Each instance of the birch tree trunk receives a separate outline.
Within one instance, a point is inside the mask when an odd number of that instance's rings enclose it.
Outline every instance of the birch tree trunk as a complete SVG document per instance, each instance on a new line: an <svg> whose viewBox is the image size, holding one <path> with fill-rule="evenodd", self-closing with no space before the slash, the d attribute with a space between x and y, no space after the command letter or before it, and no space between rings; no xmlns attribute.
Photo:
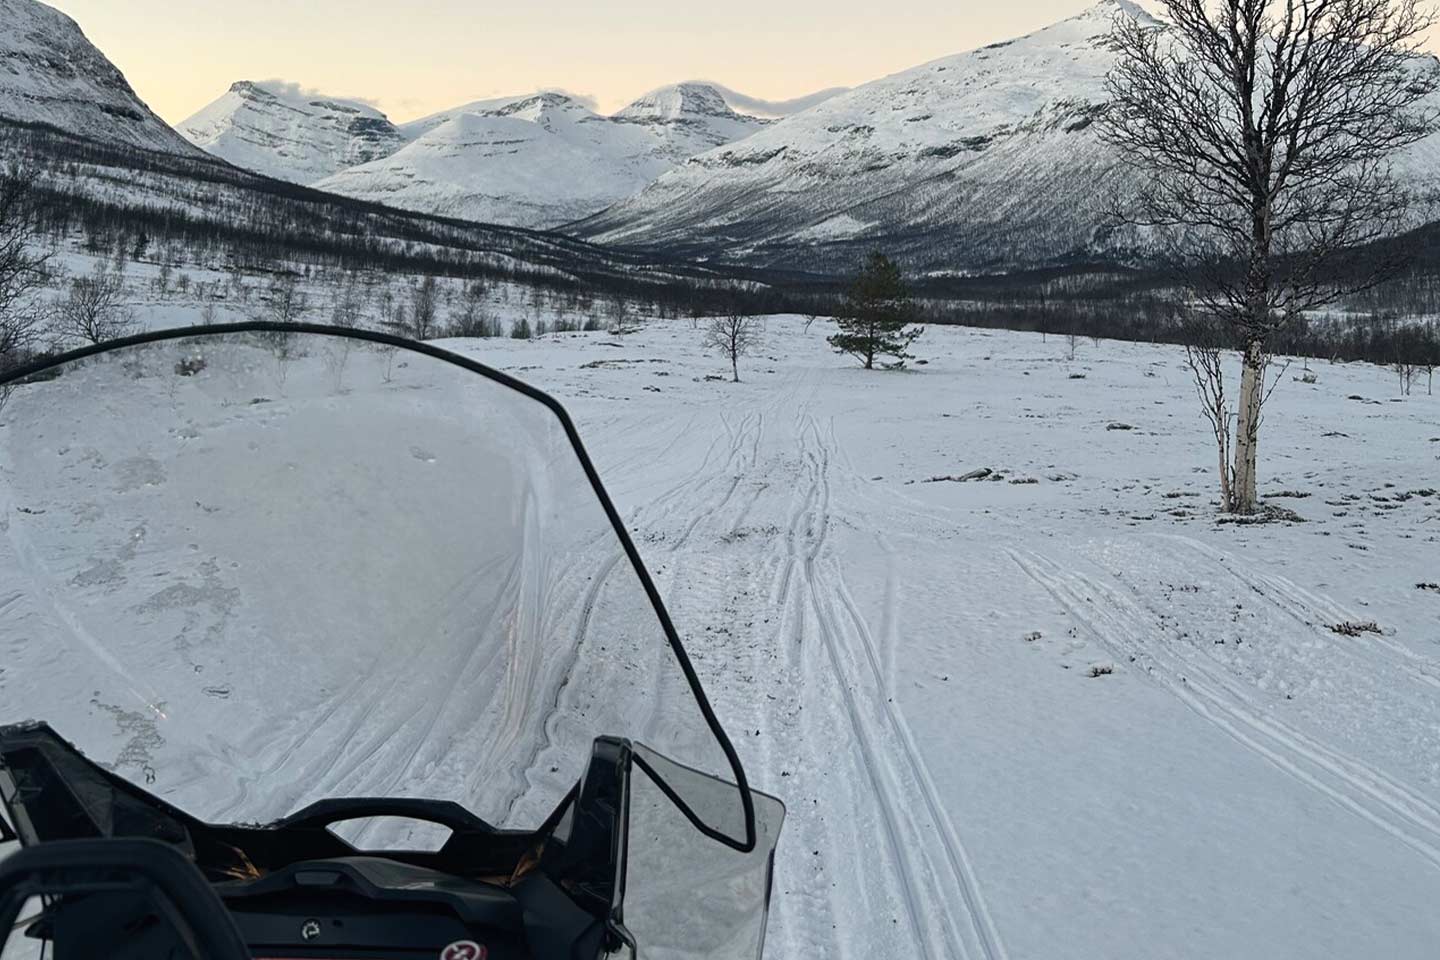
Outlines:
<svg viewBox="0 0 1440 960"><path fill-rule="evenodd" d="M1219 474L1221 497L1221 509L1226 512L1234 512L1235 506L1234 493L1231 481L1231 465L1229 459L1228 429L1217 431Z"/></svg>
<svg viewBox="0 0 1440 960"><path fill-rule="evenodd" d="M1265 360L1263 342L1252 339L1247 344L1243 356L1238 415L1235 439L1232 502L1233 513L1254 514L1258 502L1256 469L1259 425L1263 399Z"/></svg>

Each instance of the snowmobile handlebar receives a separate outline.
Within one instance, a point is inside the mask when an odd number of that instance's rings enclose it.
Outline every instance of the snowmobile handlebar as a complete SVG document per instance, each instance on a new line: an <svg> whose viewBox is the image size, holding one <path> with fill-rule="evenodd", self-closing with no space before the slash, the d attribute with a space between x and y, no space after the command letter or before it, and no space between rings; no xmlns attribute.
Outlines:
<svg viewBox="0 0 1440 960"><path fill-rule="evenodd" d="M178 948L178 955L215 960L249 960L251 954L230 913L199 869L176 848L156 840L136 838L99 838L56 841L21 850L0 863L0 931L11 930L20 910L30 898L45 898L51 902L47 912L64 912L68 905L92 897L100 901L123 902L128 895L157 913L159 932L151 930L150 946L158 943ZM95 924L84 934L98 941L113 933L113 917ZM111 940L110 947L128 955Z"/></svg>
<svg viewBox="0 0 1440 960"><path fill-rule="evenodd" d="M436 824L458 833L495 833L495 828L456 802L414 798L334 798L319 801L279 821L276 825L280 827L327 828L337 823L375 817L394 817Z"/></svg>

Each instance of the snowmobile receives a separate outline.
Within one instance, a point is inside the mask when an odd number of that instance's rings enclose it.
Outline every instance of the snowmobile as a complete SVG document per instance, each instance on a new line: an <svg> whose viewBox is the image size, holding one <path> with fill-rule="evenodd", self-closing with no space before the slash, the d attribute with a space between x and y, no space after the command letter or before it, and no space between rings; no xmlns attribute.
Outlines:
<svg viewBox="0 0 1440 960"><path fill-rule="evenodd" d="M455 352L379 333L300 324L247 323L146 333L12 368L0 382L0 857L0 956L5 960L240 960L586 960L609 957L755 959L763 946L782 802L752 789L656 587L565 410L546 393Z"/></svg>

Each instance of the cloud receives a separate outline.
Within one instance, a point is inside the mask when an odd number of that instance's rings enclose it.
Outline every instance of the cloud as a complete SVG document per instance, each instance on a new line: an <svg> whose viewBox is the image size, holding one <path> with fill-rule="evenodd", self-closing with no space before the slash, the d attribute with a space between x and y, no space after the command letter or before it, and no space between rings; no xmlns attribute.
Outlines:
<svg viewBox="0 0 1440 960"><path fill-rule="evenodd" d="M769 100L750 96L731 89L722 84L705 81L699 81L708 84L720 92L729 106L738 112L765 118L783 118L802 111L848 91L847 87L835 87L822 90L806 95L784 100Z"/></svg>
<svg viewBox="0 0 1440 960"><path fill-rule="evenodd" d="M376 98L348 95L336 95L315 88L302 85L298 83L277 78L273 78L257 82L258 86L278 96L299 99L310 98L345 101L365 105L378 110L380 101Z"/></svg>
<svg viewBox="0 0 1440 960"><path fill-rule="evenodd" d="M592 111L598 111L599 100L595 95L580 93L557 86L546 86L539 88L538 93L552 93L562 95L574 100Z"/></svg>

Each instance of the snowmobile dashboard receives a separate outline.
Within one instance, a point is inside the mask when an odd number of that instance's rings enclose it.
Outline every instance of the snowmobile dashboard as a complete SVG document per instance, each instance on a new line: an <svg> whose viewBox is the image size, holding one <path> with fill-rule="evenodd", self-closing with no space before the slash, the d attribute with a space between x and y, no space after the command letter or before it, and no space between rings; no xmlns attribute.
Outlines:
<svg viewBox="0 0 1440 960"><path fill-rule="evenodd" d="M475 943L485 949L462 960L597 956L617 936L610 912L617 869L619 795L627 748L621 741L598 740L587 776L537 831L500 831L453 802L408 798L325 799L270 825L206 824L90 761L44 723L0 727L0 801L14 834L31 853L81 843L149 841L177 852L212 889L254 957L383 957L389 960L442 956L449 945ZM30 925L29 936L54 943L54 960L88 960L100 946L111 960L187 954L157 950L157 916L129 888L61 897ZM439 850L361 851L334 831L337 825L360 818L404 817L440 825L452 831Z"/></svg>

